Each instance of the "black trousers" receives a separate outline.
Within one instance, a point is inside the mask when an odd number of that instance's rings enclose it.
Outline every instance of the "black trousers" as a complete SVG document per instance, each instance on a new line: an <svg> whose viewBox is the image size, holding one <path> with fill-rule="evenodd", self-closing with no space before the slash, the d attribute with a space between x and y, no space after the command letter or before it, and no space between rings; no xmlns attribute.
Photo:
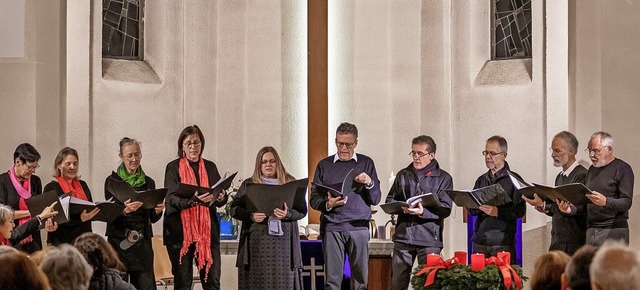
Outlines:
<svg viewBox="0 0 640 290"><path fill-rule="evenodd" d="M187 252L180 261L180 254L181 244L166 245L166 246L172 266L172 273L174 277L174 290L190 290L193 282L194 256L195 248L195 244L192 244L189 248ZM220 290L221 261L220 244L215 244L212 240L211 251L213 262L209 271L208 276L205 282L205 267L200 271L199 276L203 290Z"/></svg>

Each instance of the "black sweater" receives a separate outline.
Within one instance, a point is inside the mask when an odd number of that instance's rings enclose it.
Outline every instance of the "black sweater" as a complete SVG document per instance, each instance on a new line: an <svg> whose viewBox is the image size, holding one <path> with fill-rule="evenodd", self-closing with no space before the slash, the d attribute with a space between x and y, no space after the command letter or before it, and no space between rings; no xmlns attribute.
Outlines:
<svg viewBox="0 0 640 290"><path fill-rule="evenodd" d="M48 232L48 243L52 244L56 246L65 243L72 244L77 237L86 232L92 232L91 221L82 222L79 214L71 214L69 223L59 224L57 230L53 232ZM58 194L58 196L63 195L64 193L58 182L54 180L45 186L44 192L55 190ZM83 180L79 180L82 188L87 197L88 201L93 201L91 192L87 185ZM57 214L63 214L62 212Z"/></svg>
<svg viewBox="0 0 640 290"><path fill-rule="evenodd" d="M334 188L340 188L347 173L352 169L368 174L374 183L372 188L368 189L362 184L358 185L354 181L354 188L344 194L348 199L347 203L343 206L339 206L327 211L326 204L328 200L326 194L321 194L312 187L310 199L310 206L313 208L322 212L321 219L321 235L326 231L336 232L340 231L367 230L371 216L371 211L370 206L378 204L381 198L380 182L378 178L373 160L365 155L360 154L356 154L358 161L351 159L348 161L343 161L339 160L334 163L334 155L325 158L319 162L316 168L313 182Z"/></svg>
<svg viewBox="0 0 640 290"><path fill-rule="evenodd" d="M634 174L632 169L628 163L616 158L605 166L601 167L590 166L588 172L586 185L590 190L599 192L606 197L606 205L602 207L592 204L587 204L587 219L589 228L628 228L628 212L632 204L634 181Z"/></svg>
<svg viewBox="0 0 640 290"><path fill-rule="evenodd" d="M387 203L395 201L403 201L414 196L430 192L437 195L440 201L441 207L437 208L425 208L422 216L411 215L402 213L398 215L398 220L395 232L393 236L393 241L411 245L443 248L442 234L444 227L444 219L450 215L452 205L452 201L445 191L453 188L452 176L440 168L437 161L434 158L427 167L427 171L421 170L423 177L418 177L412 164L399 171L390 190L386 199Z"/></svg>
<svg viewBox="0 0 640 290"><path fill-rule="evenodd" d="M516 230L516 221L524 216L526 209L526 205L520 194L516 194L516 189L511 180L508 174L509 166L505 161L505 166L496 173L495 180L491 181L491 169L481 176L475 181L474 189L496 184L500 184L513 201L498 207L498 216L494 217L487 215L479 209L470 209L469 211L472 215L477 216L475 227L475 231L472 240L476 244L493 246L502 245L509 246L514 243ZM510 171L515 175L521 179L517 173Z"/></svg>
<svg viewBox="0 0 640 290"><path fill-rule="evenodd" d="M552 216L552 242L584 244L586 239L586 212L582 210L572 215L561 212L556 203L546 203L545 208L547 215ZM579 165L570 172L569 176L564 176L561 172L556 176L555 185L558 186L573 183L586 183L587 169L580 165Z"/></svg>
<svg viewBox="0 0 640 290"><path fill-rule="evenodd" d="M10 206L14 210L19 210L19 196L13 185L9 176L8 171L4 173L0 174L0 204L4 204ZM38 233L32 236L32 242L27 245L20 245L16 243L13 245L18 249L31 253L42 249L42 244L40 234L37 231L33 233ZM41 179L35 175L31 175L30 180L31 192L32 196L38 195L42 193L42 186ZM18 228L18 220L14 220L15 227Z"/></svg>
<svg viewBox="0 0 640 290"><path fill-rule="evenodd" d="M180 159L175 159L167 164L165 174L164 184L168 191L165 201L165 210L163 224L163 243L166 245L182 245L183 237L183 231L181 215L181 211L194 206L189 203L189 198L182 198L176 195L175 191L178 185L181 181L179 174L179 163ZM211 230L211 245L220 243L219 223L217 219L215 208L210 208ZM205 159L204 163L208 176L209 185L212 186L221 178L216 165L211 161ZM225 196L224 200L218 202L214 202L215 206L220 207L224 206L229 196ZM199 180L199 176L196 172L196 176Z"/></svg>

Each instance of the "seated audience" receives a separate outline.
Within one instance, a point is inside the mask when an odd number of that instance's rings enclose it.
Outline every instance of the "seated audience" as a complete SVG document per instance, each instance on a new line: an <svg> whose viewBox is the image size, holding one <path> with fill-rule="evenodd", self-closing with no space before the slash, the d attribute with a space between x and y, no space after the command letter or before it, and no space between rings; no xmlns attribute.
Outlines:
<svg viewBox="0 0 640 290"><path fill-rule="evenodd" d="M589 272L590 265L597 250L597 247L590 245L584 245L575 252L567 265L561 278L562 284L562 290L591 290L591 286Z"/></svg>
<svg viewBox="0 0 640 290"><path fill-rule="evenodd" d="M47 278L44 274L30 258L26 254L15 251L7 250L2 254L0 254L0 265L2 265L2 269L0 272L0 289L7 290L51 290Z"/></svg>
<svg viewBox="0 0 640 290"><path fill-rule="evenodd" d="M80 252L93 269L93 275L89 287L90 290L137 290L134 286L124 281L121 276L124 270L124 266L118 257L115 251L102 236L94 233L84 233L75 240L74 245Z"/></svg>
<svg viewBox="0 0 640 290"><path fill-rule="evenodd" d="M640 254L619 241L608 240L599 248L594 257L590 267L591 287L595 290L635 290L640 289Z"/></svg>
<svg viewBox="0 0 640 290"><path fill-rule="evenodd" d="M40 268L48 278L52 290L84 290L88 289L92 273L91 267L77 249L67 244L63 244L58 247L48 250L45 256L40 263Z"/></svg>
<svg viewBox="0 0 640 290"><path fill-rule="evenodd" d="M569 261L570 257L565 252L556 250L545 253L536 259L534 272L531 278L530 283L531 289L542 290L560 289L561 285L561 275Z"/></svg>

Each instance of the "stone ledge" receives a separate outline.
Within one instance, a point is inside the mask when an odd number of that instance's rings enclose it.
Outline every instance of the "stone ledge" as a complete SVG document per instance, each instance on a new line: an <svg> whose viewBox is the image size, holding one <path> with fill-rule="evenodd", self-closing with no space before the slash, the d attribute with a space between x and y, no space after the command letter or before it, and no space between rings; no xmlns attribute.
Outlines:
<svg viewBox="0 0 640 290"><path fill-rule="evenodd" d="M134 83L151 84L161 84L162 82L160 78L149 64L144 61L114 59L102 58L102 75L103 79Z"/></svg>
<svg viewBox="0 0 640 290"><path fill-rule="evenodd" d="M479 86L515 85L529 85L532 81L532 61L529 57L524 59L496 60L487 61L476 77L474 85Z"/></svg>

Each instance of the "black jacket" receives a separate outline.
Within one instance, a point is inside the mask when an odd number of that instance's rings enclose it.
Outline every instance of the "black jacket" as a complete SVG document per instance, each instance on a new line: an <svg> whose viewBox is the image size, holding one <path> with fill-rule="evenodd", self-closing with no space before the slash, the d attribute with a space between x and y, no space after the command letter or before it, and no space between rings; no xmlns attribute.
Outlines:
<svg viewBox="0 0 640 290"><path fill-rule="evenodd" d="M175 194L175 190L180 182L179 170L179 158L168 163L166 167L164 184L168 191L165 201L165 210L163 224L163 243L166 245L182 245L183 237L183 232L181 215L181 211L192 207L189 202L189 199L180 197ZM217 219L215 208L210 207L211 231L211 245L220 243L219 223ZM216 165L211 161L205 159L204 163L208 176L209 185L212 186L221 178ZM220 207L224 206L229 196L225 196L224 200L218 202L214 202L215 206Z"/></svg>
<svg viewBox="0 0 640 290"><path fill-rule="evenodd" d="M91 221L82 222L80 218L80 214L71 214L69 223L59 224L57 230L53 232L48 232L48 240L47 242L56 246L65 243L72 244L77 237L86 232L92 232L92 228ZM55 190L58 194L58 196L63 195L64 193L58 182L54 180L45 186L44 192ZM79 180L82 188L87 197L88 201L93 201L91 192L87 185L83 180ZM62 212L57 214L63 214Z"/></svg>
<svg viewBox="0 0 640 290"><path fill-rule="evenodd" d="M520 179L522 178L516 173L510 170L508 164L505 160L505 166L497 172L494 181L491 180L491 170L489 170L478 178L475 183L474 188L475 189L495 184L500 184L513 201L498 207L498 216L494 217L487 215L479 209L469 209L470 214L477 216L475 227L475 231L472 240L476 244L488 246L496 246L500 245L509 246L513 245L515 238L517 220L525 215L526 211L526 205L520 194L516 194L516 189L511 180L508 174L509 171Z"/></svg>
<svg viewBox="0 0 640 290"><path fill-rule="evenodd" d="M120 272L114 269L107 269L109 270L94 273L90 281L89 290L137 290L134 286L124 281L120 275Z"/></svg>
<svg viewBox="0 0 640 290"><path fill-rule="evenodd" d="M109 243L116 249L120 258L125 265L128 271L153 270L153 251L151 243L151 239L153 235L152 224L156 222L162 217L162 213L157 214L154 209L145 209L141 208L127 215L122 214L107 224L106 232L105 234L108 238ZM126 239L127 230L135 230L143 235L143 239L124 251L120 246L121 241ZM133 188L137 191L151 190L156 188L154 180L148 176L145 176L145 182L144 186ZM105 200L112 198L115 202L120 203L107 189L107 183L110 178L121 181L122 180L116 173L112 173L105 181Z"/></svg>
<svg viewBox="0 0 640 290"><path fill-rule="evenodd" d="M0 174L0 204L4 204L9 206L15 210L19 210L19 196L13 185L9 176L8 171L4 173ZM14 244L17 249L31 253L42 249L42 244L40 234L34 234L32 237L32 242L24 245ZM41 179L35 175L31 175L30 180L31 192L32 196L38 195L42 193L42 186ZM18 220L14 221L16 229L18 226Z"/></svg>
<svg viewBox="0 0 640 290"><path fill-rule="evenodd" d="M450 215L452 205L452 201L445 191L453 188L453 183L451 175L440 168L437 161L434 159L430 162L435 163L433 169L429 170L420 182L412 164L399 171L390 190L386 199L387 203L395 201L406 201L406 199L425 193L432 193L437 194L441 204L441 208L424 208L424 212L422 216L411 215L402 213L398 215L398 220L394 234L392 238L394 242L398 242L411 245L443 248L442 234L444 226L444 219Z"/></svg>

